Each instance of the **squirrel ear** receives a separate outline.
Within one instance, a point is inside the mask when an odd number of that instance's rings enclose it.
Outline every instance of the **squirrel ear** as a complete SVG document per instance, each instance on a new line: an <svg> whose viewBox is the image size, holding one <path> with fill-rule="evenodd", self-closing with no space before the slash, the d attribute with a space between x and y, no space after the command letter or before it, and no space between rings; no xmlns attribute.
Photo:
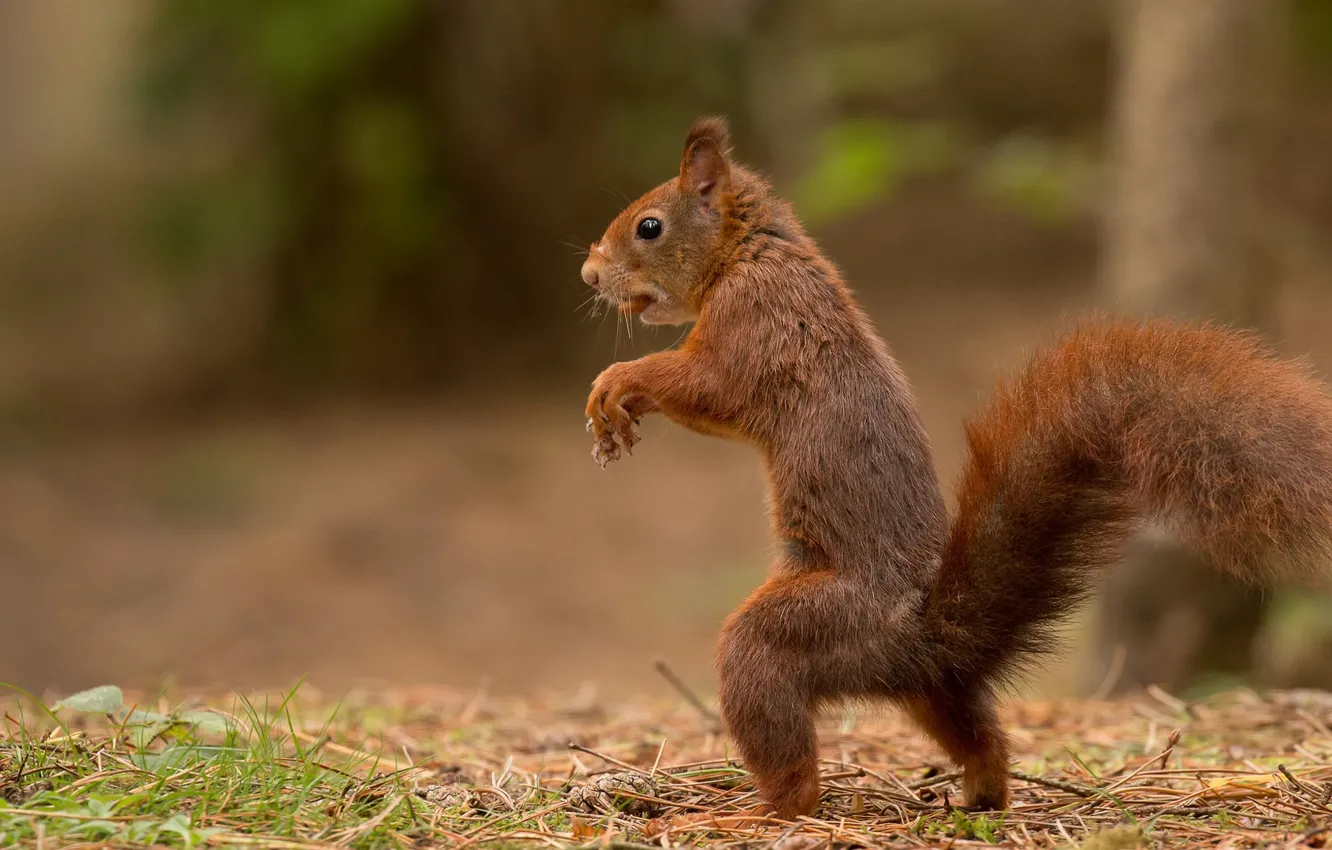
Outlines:
<svg viewBox="0 0 1332 850"><path fill-rule="evenodd" d="M713 207L718 196L730 190L731 172L729 160L729 133L726 120L720 117L700 118L692 127L687 137L680 170L679 187L682 192L697 194L709 208Z"/></svg>

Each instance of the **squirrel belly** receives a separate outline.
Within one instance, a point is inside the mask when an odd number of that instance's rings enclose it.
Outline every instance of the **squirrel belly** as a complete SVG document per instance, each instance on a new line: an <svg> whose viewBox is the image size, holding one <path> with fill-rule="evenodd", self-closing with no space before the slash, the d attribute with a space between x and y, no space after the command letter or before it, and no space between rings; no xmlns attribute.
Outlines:
<svg viewBox="0 0 1332 850"><path fill-rule="evenodd" d="M968 806L999 810L1008 804L1008 744L995 712L995 693L1034 657L1055 648L1051 628L1084 598L1142 519L1160 519L1234 575L1256 583L1320 580L1332 564L1332 394L1301 364L1279 357L1252 335L1222 328L1164 322L1090 321L1033 356L966 425L969 454L958 485L956 514L949 520L909 383L829 262L766 181L732 161L724 121L704 118L688 134L679 174L627 207L591 248L581 276L610 303L694 323L681 346L607 368L594 382L586 410L602 465L637 443L637 418L655 411L694 431L751 442L765 458L775 533L786 544L770 576L724 623L717 651L722 717L767 806L782 818L812 813L820 796L814 711L842 699L881 698L899 703L962 769Z"/></svg>

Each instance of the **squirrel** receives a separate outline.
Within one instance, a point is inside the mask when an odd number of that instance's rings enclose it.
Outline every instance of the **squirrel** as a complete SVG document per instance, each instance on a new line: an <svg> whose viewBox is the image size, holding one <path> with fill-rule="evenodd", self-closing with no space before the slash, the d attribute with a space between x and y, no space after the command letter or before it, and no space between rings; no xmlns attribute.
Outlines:
<svg viewBox="0 0 1332 850"><path fill-rule="evenodd" d="M719 703L726 728L770 813L787 819L815 812L820 793L814 711L840 700L882 699L901 706L962 770L966 807L1001 811L1009 804L1009 746L996 714L997 691L1055 645L1054 629L1112 563L1140 519L1161 519L1231 574L1256 583L1320 579L1332 560L1332 396L1303 363L1281 358L1249 332L1162 320L1086 319L1061 340L1037 352L965 426L969 450L950 519L909 381L838 273L765 178L732 160L727 122L716 117L698 120L688 132L678 175L629 205L590 248L581 276L603 300L649 324L693 324L679 346L608 367L595 379L585 411L602 467L636 445L638 419L656 411L690 430L750 443L762 453L773 531L780 545L768 578L725 620L718 643Z"/></svg>

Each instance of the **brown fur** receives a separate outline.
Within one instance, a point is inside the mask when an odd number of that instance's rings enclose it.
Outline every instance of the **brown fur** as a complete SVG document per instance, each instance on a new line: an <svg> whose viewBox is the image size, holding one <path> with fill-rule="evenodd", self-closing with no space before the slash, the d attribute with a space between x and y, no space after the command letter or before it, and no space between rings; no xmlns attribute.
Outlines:
<svg viewBox="0 0 1332 850"><path fill-rule="evenodd" d="M766 802L784 818L813 812L819 790L813 712L821 704L846 699L885 698L901 704L964 770L969 805L996 809L1007 805L1008 746L995 714L995 691L1029 659L1053 646L1049 628L1079 600L1140 517L1161 516L1239 577L1261 582L1321 575L1332 554L1332 397L1305 370L1270 353L1250 336L1226 330L1161 323L1090 323L1034 358L966 428L972 452L958 488L959 512L950 524L909 383L832 266L765 181L728 159L725 122L706 118L689 133L679 177L654 189L623 212L589 254L583 278L628 312L695 323L681 347L608 367L594 384L586 412L603 462L634 445L636 418L657 410L690 429L752 443L762 455L769 485L772 526L784 549L769 577L725 622L718 648L721 706L728 727ZM648 214L662 219L663 235L648 242L635 236L638 222Z"/></svg>

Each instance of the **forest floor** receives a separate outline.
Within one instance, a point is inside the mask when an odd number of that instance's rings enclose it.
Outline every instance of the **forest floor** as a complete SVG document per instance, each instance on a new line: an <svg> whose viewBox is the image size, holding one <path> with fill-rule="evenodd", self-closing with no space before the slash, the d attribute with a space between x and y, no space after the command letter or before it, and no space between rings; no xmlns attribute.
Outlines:
<svg viewBox="0 0 1332 850"><path fill-rule="evenodd" d="M75 846L424 847L941 847L1323 847L1332 835L1332 694L1233 691L1193 705L1156 690L1116 702L1023 702L1004 711L1016 754L1013 806L1004 814L966 814L950 806L961 798L957 776L930 744L893 711L827 716L821 723L824 793L817 816L797 822L727 820L754 802L752 784L742 766L731 760L710 708L682 698L656 703L606 703L591 693L523 702L474 693L407 690L351 693L338 702L307 687L283 694L208 700L126 696L113 687L76 695L49 712L27 696L7 702L0 746L0 846L47 848Z"/></svg>
<svg viewBox="0 0 1332 850"><path fill-rule="evenodd" d="M0 434L0 586L8 603L0 620L0 676L46 696L109 681L150 688L170 678L167 698L103 691L49 715L31 698L0 702L0 847L254 846L260 848L482 846L856 846L1171 847L1322 846L1332 821L1332 696L1234 692L1192 705L1160 692L1112 703L1012 702L1005 715L1017 758L1013 808L1003 816L957 813L958 779L934 746L889 710L826 717L821 725L826 790L817 818L797 823L677 823L677 817L735 813L753 802L752 787L708 713L682 700L651 664L665 657L688 683L712 682L711 654L720 620L762 579L769 546L761 476L751 450L652 422L634 458L603 472L590 459L579 385L551 400L466 398L412 410L353 409L79 436ZM992 386L995 374L1086 298L1072 291L1021 301L1010 288L974 288L944 311L906 284L877 316L914 383L945 481L961 459L961 419ZM1075 691L1075 654L1041 671L1031 694ZM242 699L303 676L325 688ZM452 683L461 690L403 689L419 681ZM564 697L532 698L543 687Z"/></svg>

